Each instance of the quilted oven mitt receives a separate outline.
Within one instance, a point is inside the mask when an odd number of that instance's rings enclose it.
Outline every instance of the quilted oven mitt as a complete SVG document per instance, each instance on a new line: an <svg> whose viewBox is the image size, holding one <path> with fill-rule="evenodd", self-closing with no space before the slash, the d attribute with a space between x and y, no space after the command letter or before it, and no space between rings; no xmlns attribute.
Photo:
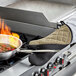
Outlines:
<svg viewBox="0 0 76 76"><path fill-rule="evenodd" d="M71 31L69 27L65 25L62 26L58 29L54 31L54 32L43 38L37 40L33 40L29 42L29 44L30 48L28 49L35 49L33 50L37 49L40 50L43 49L41 50L45 49L48 50L46 49L55 50L60 50L67 46L69 43L70 45L71 39L72 41L72 36ZM47 52L45 53L36 53L30 54L29 58L29 62L33 65L35 65L40 66L44 64L56 53L58 52Z"/></svg>

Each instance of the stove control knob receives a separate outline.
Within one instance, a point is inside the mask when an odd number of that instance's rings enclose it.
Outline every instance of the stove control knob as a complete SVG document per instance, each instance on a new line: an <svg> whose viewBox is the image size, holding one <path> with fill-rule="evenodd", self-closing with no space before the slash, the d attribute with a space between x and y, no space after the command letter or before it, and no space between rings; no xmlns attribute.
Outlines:
<svg viewBox="0 0 76 76"><path fill-rule="evenodd" d="M49 69L45 69L45 70L42 74L41 72L42 75L40 76L49 76Z"/></svg>
<svg viewBox="0 0 76 76"><path fill-rule="evenodd" d="M53 64L50 62L49 64L48 62L47 69L51 70L53 68Z"/></svg>
<svg viewBox="0 0 76 76"><path fill-rule="evenodd" d="M46 69L45 72L45 76L49 76L49 69Z"/></svg>
<svg viewBox="0 0 76 76"><path fill-rule="evenodd" d="M44 73L46 69L45 68L41 68L40 71L40 73Z"/></svg>
<svg viewBox="0 0 76 76"><path fill-rule="evenodd" d="M42 75L39 76L45 76L45 71L46 69L45 68L41 68L40 70L40 74Z"/></svg>
<svg viewBox="0 0 76 76"><path fill-rule="evenodd" d="M41 68L40 72L41 76L49 76L49 69Z"/></svg>
<svg viewBox="0 0 76 76"><path fill-rule="evenodd" d="M39 76L39 72L35 72L31 75L34 76Z"/></svg>
<svg viewBox="0 0 76 76"><path fill-rule="evenodd" d="M59 56L56 60L57 65L58 64L62 64L60 65L64 64L64 59L60 57Z"/></svg>

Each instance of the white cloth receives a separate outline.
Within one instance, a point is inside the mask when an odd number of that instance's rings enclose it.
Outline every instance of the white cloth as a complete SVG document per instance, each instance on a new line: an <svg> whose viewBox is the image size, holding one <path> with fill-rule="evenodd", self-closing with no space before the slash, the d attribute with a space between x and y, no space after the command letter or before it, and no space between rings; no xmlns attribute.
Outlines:
<svg viewBox="0 0 76 76"><path fill-rule="evenodd" d="M72 34L73 36L71 44L74 43L76 43L76 12L75 14L68 18L69 19L64 20L65 23L69 26L72 31Z"/></svg>

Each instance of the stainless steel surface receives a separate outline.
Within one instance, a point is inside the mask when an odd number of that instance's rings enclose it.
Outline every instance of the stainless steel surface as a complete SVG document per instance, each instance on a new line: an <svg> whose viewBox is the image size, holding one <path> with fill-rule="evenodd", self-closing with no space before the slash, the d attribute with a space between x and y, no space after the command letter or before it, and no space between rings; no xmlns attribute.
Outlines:
<svg viewBox="0 0 76 76"><path fill-rule="evenodd" d="M74 63L70 65L67 67L66 67L55 75L53 76L73 76L76 71L76 62L74 62ZM51 74L50 73L50 75L51 75Z"/></svg>
<svg viewBox="0 0 76 76"><path fill-rule="evenodd" d="M55 27L53 24L55 23L50 23L46 18L43 13L36 12L23 10L16 9L12 8L0 7L0 14L1 18L3 18L9 20L17 21L21 22L26 23L37 25L41 26L39 25L43 26L50 27L54 27L56 28L56 24ZM5 14L5 12L6 12L6 13ZM50 25L51 25L52 26L50 26Z"/></svg>
<svg viewBox="0 0 76 76"><path fill-rule="evenodd" d="M6 6L14 3L20 0L0 0L0 6Z"/></svg>
<svg viewBox="0 0 76 76"><path fill-rule="evenodd" d="M65 52L68 52L68 51L72 53L69 56L64 59L64 64L60 66L64 68L61 71L60 70L58 70L59 68L58 68L59 66L56 66L57 68L55 69L53 73L52 72L50 72L50 75L54 75L54 76L72 76L76 70L75 69L76 67L74 68L75 65L74 65L76 61L76 44L71 47L70 49L67 50ZM66 65L68 61L72 64L67 66ZM60 55L59 56L63 57L64 53L63 51L62 54ZM69 70L68 72L67 70ZM70 71L70 74L69 74ZM68 68L68 69L67 69ZM72 69L72 70L71 69ZM73 69L74 69L74 70ZM56 70L56 71L55 70ZM58 70L58 71L57 70Z"/></svg>
<svg viewBox="0 0 76 76"><path fill-rule="evenodd" d="M67 73L65 72L67 68L70 68L70 70L71 70L70 65L72 68L73 69L73 65L76 61L76 44L74 45L70 48L70 49L65 51L65 52L69 52L68 51L72 53L68 56L64 58L64 64L62 66L64 65L64 68L60 71L58 72L57 72L55 76L61 76L57 74L59 74L59 72L61 73L61 71L64 70L65 67L65 71L63 73L62 71L62 76L69 76L69 75L72 76L73 73L74 75L74 70L70 71L69 72L67 70ZM67 66L66 65L68 61L72 64ZM70 72L71 72L71 75L68 73ZM64 52L61 54L64 55ZM62 55L62 57L63 57L63 56ZM50 74L51 74L51 73L50 72Z"/></svg>
<svg viewBox="0 0 76 76"><path fill-rule="evenodd" d="M32 24L19 22L15 21L7 20L5 20L5 24L6 22L7 24L11 29L12 31L21 32L22 33L29 34L37 36L41 36L42 37L46 36L51 33L56 29L53 28L45 27ZM56 25L57 28L57 23L52 24L55 25Z"/></svg>
<svg viewBox="0 0 76 76"><path fill-rule="evenodd" d="M15 55L16 51L16 50L7 52L4 53L0 53L0 61L4 60L8 60L10 58Z"/></svg>
<svg viewBox="0 0 76 76"><path fill-rule="evenodd" d="M75 73L71 76L76 76L76 73Z"/></svg>
<svg viewBox="0 0 76 76"><path fill-rule="evenodd" d="M1 73L0 72L0 76L18 76L25 72L26 71L27 71L34 67L35 66L30 66L30 64L27 57L26 59L25 57L25 59L21 61L15 65ZM26 76L27 76L27 75L26 74Z"/></svg>
<svg viewBox="0 0 76 76"><path fill-rule="evenodd" d="M47 0L50 1L58 2L62 3L73 4L73 0Z"/></svg>
<svg viewBox="0 0 76 76"><path fill-rule="evenodd" d="M73 0L73 4L76 8L76 0Z"/></svg>
<svg viewBox="0 0 76 76"><path fill-rule="evenodd" d="M55 19L62 17L63 18L62 16L66 14L69 15L66 13L68 13L74 9L75 9L73 5L72 5L61 3L54 2L54 0L50 1L50 0L49 1L47 0L43 1L45 0L22 0L18 2L10 5L6 7L12 8L24 10L30 11L43 13L45 17L46 17L49 22L51 22ZM59 0L62 1L64 2L64 0ZM71 2L69 0L68 1ZM56 1L57 0L55 0L55 1ZM52 1L53 1L53 2L52 3ZM65 3L66 3L66 2L65 1ZM35 6L36 6L36 7L35 8ZM64 10L65 10L65 11L64 12ZM66 1L67 1L67 0L66 0Z"/></svg>

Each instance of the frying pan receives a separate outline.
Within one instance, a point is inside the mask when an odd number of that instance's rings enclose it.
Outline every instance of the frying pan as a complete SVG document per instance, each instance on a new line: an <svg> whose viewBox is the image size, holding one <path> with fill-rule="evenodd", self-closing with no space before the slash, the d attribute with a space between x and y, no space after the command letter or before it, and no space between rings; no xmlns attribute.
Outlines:
<svg viewBox="0 0 76 76"><path fill-rule="evenodd" d="M4 60L8 60L10 58L16 54L14 53L21 52L29 53L38 52L57 52L59 50L34 50L36 51L32 50L26 50L26 47L25 50L20 50L20 49L23 44L21 40L19 38L9 35L0 34L0 43L2 43L12 45L16 47L16 49L12 51L12 50L5 52L0 53L0 61ZM12 38L16 41L12 41L11 43ZM14 43L18 42L18 44L17 45ZM10 41L10 39L11 39L11 40Z"/></svg>
<svg viewBox="0 0 76 76"><path fill-rule="evenodd" d="M5 52L0 53L0 61L9 59L10 58L14 55L16 55L14 54L18 51L16 50L19 49L22 45L22 41L16 37L9 35L0 34L0 43L8 44L12 45L16 47L16 49L12 51L12 50ZM12 43L10 42L12 39L12 38L16 40L14 42L17 42L17 40L19 44L17 45L13 44L13 42L12 40Z"/></svg>

